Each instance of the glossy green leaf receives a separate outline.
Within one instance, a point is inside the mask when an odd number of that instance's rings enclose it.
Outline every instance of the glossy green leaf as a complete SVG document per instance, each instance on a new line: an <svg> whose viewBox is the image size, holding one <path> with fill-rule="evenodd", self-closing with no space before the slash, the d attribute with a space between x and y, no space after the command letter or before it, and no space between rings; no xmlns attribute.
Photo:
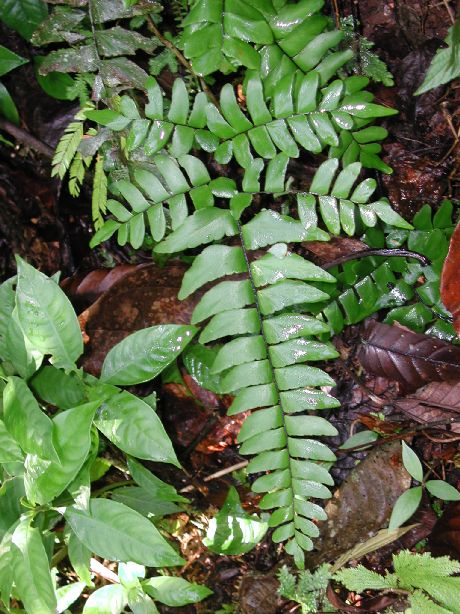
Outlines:
<svg viewBox="0 0 460 614"><path fill-rule="evenodd" d="M35 454L44 459L53 460L59 460L53 442L53 423L40 408L32 393L25 382L17 377L10 377L6 386L3 391L3 418L5 426L9 433L26 453Z"/></svg>
<svg viewBox="0 0 460 614"><path fill-rule="evenodd" d="M225 281L221 282L206 292L194 309L191 320L191 324L196 324L216 314L233 309L238 309L254 303L255 299L251 284L249 280L242 280L240 281Z"/></svg>
<svg viewBox="0 0 460 614"><path fill-rule="evenodd" d="M234 309L220 313L212 317L210 321L203 330L199 338L200 343L205 344L220 338L232 335L242 335L248 333L258 333L260 330L260 322L256 308L248 308L246 309Z"/></svg>
<svg viewBox="0 0 460 614"><path fill-rule="evenodd" d="M211 520L209 526L206 536L203 540L204 545L210 550L219 554L232 555L238 555L246 553L253 549L257 543L261 541L267 530L268 524L257 517L249 515L242 509L238 493L235 488L231 487L227 496L225 503L215 518Z"/></svg>
<svg viewBox="0 0 460 614"><path fill-rule="evenodd" d="M128 454L142 459L169 463L180 466L170 440L158 416L152 408L140 398L125 391L108 399L102 405L95 419L95 426L113 443Z"/></svg>
<svg viewBox="0 0 460 614"><path fill-rule="evenodd" d="M122 585L116 584L103 586L91 594L85 603L83 614L121 614L127 605L128 599L127 591Z"/></svg>
<svg viewBox="0 0 460 614"><path fill-rule="evenodd" d="M285 314L265 319L263 323L264 332L268 342L274 344L296 338L309 335L316 335L329 332L329 326L325 323L317 319L307 315L297 314Z"/></svg>
<svg viewBox="0 0 460 614"><path fill-rule="evenodd" d="M281 368L275 370L275 374L277 385L280 390L289 390L299 388L303 386L333 386L335 383L333 379L322 370L314 367L303 365L294 365L289 367Z"/></svg>
<svg viewBox="0 0 460 614"><path fill-rule="evenodd" d="M212 591L205 586L189 582L182 578L167 576L158 576L149 579L142 583L143 589L156 600L171 607L179 607L199 602L211 595Z"/></svg>
<svg viewBox="0 0 460 614"><path fill-rule="evenodd" d="M17 256L18 272L18 278L16 294L16 302L20 326L33 347L43 353L51 356L50 361L57 367L72 369L77 359L83 351L83 342L80 327L75 313L70 302L57 283L40 272Z"/></svg>
<svg viewBox="0 0 460 614"><path fill-rule="evenodd" d="M132 458L128 458L128 468L134 481L144 490L148 492L154 497L163 501L183 502L187 503L188 499L178 494L173 486L164 482L153 474L140 463Z"/></svg>
<svg viewBox="0 0 460 614"><path fill-rule="evenodd" d="M416 91L414 95L419 95L448 82L456 78L460 73L460 22L457 20L455 24L450 28L447 38L445 40L448 45L448 48L439 48L431 63L423 82Z"/></svg>
<svg viewBox="0 0 460 614"><path fill-rule="evenodd" d="M405 468L412 477L419 482L423 482L423 468L421 463L416 453L403 441L402 444L402 455L403 463Z"/></svg>
<svg viewBox="0 0 460 614"><path fill-rule="evenodd" d="M56 590L57 606L57 613L60 614L66 610L79 598L85 587L85 582L74 582L61 587Z"/></svg>
<svg viewBox="0 0 460 614"><path fill-rule="evenodd" d="M397 500L392 511L388 529L392 530L400 526L406 522L416 511L421 501L423 491L421 486L420 486L406 490Z"/></svg>
<svg viewBox="0 0 460 614"><path fill-rule="evenodd" d="M306 240L324 240L327 236L324 232L319 229L314 229L309 231L304 228L301 223L288 216L281 215L274 211L264 210L255 215L251 221L244 225L242 231L244 242L247 248L252 250L282 242L300 242Z"/></svg>
<svg viewBox="0 0 460 614"><path fill-rule="evenodd" d="M0 463L17 462L23 462L23 454L20 447L16 441L8 431L3 421L0 421Z"/></svg>
<svg viewBox="0 0 460 614"><path fill-rule="evenodd" d="M94 587L93 583L91 579L90 566L91 550L84 546L82 542L78 538L71 530L69 537L68 546L68 554L69 560L79 579L85 583L89 587Z"/></svg>
<svg viewBox="0 0 460 614"><path fill-rule="evenodd" d="M448 501L460 501L460 492L454 487L443 480L428 480L425 485L427 489L431 495L443 500Z"/></svg>
<svg viewBox="0 0 460 614"><path fill-rule="evenodd" d="M147 566L156 567L182 565L183 561L163 538L153 524L138 513L119 503L106 499L91 499L89 512L70 507L66 509L65 517L78 538L84 545L97 555L111 560L132 561Z"/></svg>
<svg viewBox="0 0 460 614"><path fill-rule="evenodd" d="M237 394L228 411L228 415L234 415L241 412L260 407L271 406L276 404L278 400L276 390L274 384L267 384L263 385L253 386L242 390Z"/></svg>
<svg viewBox="0 0 460 614"><path fill-rule="evenodd" d="M255 336L251 336L238 338L230 341L221 347L212 366L211 373L219 373L233 366L251 362L255 360L261 360L267 357L266 346L262 336L259 335Z"/></svg>
<svg viewBox="0 0 460 614"><path fill-rule="evenodd" d="M25 472L24 481L28 500L33 503L37 503L41 505L48 503L64 491L67 486L76 476L83 464L89 452L91 443L90 430L93 418L99 403L91 402L68 410L57 415L53 420L55 449L58 455L58 461L46 461L33 454L29 454L25 461Z"/></svg>
<svg viewBox="0 0 460 614"><path fill-rule="evenodd" d="M196 331L195 327L178 325L159 325L138 331L130 335L115 346L109 351L103 363L101 379L108 383L120 385L131 385L151 380L155 377L180 354L192 339Z"/></svg>
<svg viewBox="0 0 460 614"><path fill-rule="evenodd" d="M335 282L335 278L324 270L294 253L288 253L281 258L272 253L268 253L251 263L251 272L255 285L259 287L268 284L273 284L283 279L296 279L312 281Z"/></svg>
<svg viewBox="0 0 460 614"><path fill-rule="evenodd" d="M320 302L328 299L329 295L318 289L301 281L291 280L282 280L257 292L261 312L265 315L269 315L286 308L301 303L311 303Z"/></svg>
<svg viewBox="0 0 460 614"><path fill-rule="evenodd" d="M312 340L300 338L284 342L277 345L271 346L269 350L270 356L275 367L282 367L290 365L309 361L328 360L339 356L333 345Z"/></svg>
<svg viewBox="0 0 460 614"><path fill-rule="evenodd" d="M13 575L17 592L27 611L39 614L55 614L57 605L48 559L39 530L30 526L30 519L24 519L17 527L12 535Z"/></svg>
<svg viewBox="0 0 460 614"><path fill-rule="evenodd" d="M0 44L0 77L4 75L18 67L24 64L28 61Z"/></svg>
<svg viewBox="0 0 460 614"><path fill-rule="evenodd" d="M155 247L155 251L159 253L172 253L199 246L199 245L222 239L225 236L233 236L237 233L237 229L234 219L229 211L212 207L207 207L197 211L186 219L186 221L165 240Z"/></svg>
<svg viewBox="0 0 460 614"><path fill-rule="evenodd" d="M230 393L245 387L250 386L270 383L273 378L269 362L265 361L257 361L246 364L236 366L232 368L222 377L221 384L221 390L223 394Z"/></svg>
<svg viewBox="0 0 460 614"><path fill-rule="evenodd" d="M44 401L62 409L69 409L83 403L85 399L85 387L83 381L77 374L73 373L66 374L63 370L50 366L44 366L33 377L30 382L30 387L38 397Z"/></svg>
<svg viewBox="0 0 460 614"><path fill-rule="evenodd" d="M46 17L48 13L46 5L42 0L3 0L0 9L0 20L4 22L6 26L18 32L21 36L27 40L31 39L33 33L37 27Z"/></svg>

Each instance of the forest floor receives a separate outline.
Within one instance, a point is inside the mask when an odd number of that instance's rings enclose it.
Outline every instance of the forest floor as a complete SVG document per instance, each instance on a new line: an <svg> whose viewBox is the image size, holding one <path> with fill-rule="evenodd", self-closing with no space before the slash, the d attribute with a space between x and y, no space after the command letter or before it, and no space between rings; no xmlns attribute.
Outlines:
<svg viewBox="0 0 460 614"><path fill-rule="evenodd" d="M150 253L121 248L111 241L92 251L89 246L92 230L89 188L84 188L78 200L70 197L64 184L50 177L50 159L60 135L77 110L74 104L49 99L39 88L29 66L23 66L7 83L21 114L21 131L16 148L0 145L0 273L2 280L15 273L14 254L18 253L48 275L60 270L65 288L82 319L88 339L83 365L87 371L97 374L106 351L130 332L153 324L188 322L193 303L175 298L186 266L175 260L162 268L152 263ZM453 3L431 0L342 0L338 2L342 16L353 14L361 24L361 34L375 44L375 52L385 61L395 80L395 86L372 85L377 102L397 108L400 114L384 121L390 137L384 142L384 161L394 169L393 175L377 175L380 191L403 217L409 220L426 202L436 210L444 198L459 198L460 178L460 103L460 88L454 83L414 97L432 58L452 23ZM201 525L222 506L230 485L237 487L246 511L255 511L258 497L250 491L244 471L245 459L237 454L236 437L241 421L224 415L230 399L205 391L185 370L181 381L172 374L161 383L159 410L185 470L166 473L164 466L155 467L160 476L191 496L193 511L168 519L168 529L179 540L186 563L185 578L208 585L215 593L205 604L172 610L163 605L162 612L216 612L225 604L237 604L246 614L286 614L301 611L297 605L274 597L277 571L286 560L268 536L248 555L232 557L213 554L201 544ZM402 381L365 373L357 360L363 335L369 335L362 326L352 326L334 340L341 356L327 372L339 383L333 393L342 403L333 421L341 433L332 443L337 447L363 426L387 437L365 450L343 450L333 472L337 484L342 484L337 507L310 562L312 566L340 555L364 537L382 528L398 495L409 485L394 445L413 430L412 446L424 463L433 463L435 473L455 486L460 479L459 428L431 427L429 421L442 420L443 412L419 424L398 408L398 402L410 392ZM366 557L369 565L381 572L391 564L391 554L402 548L413 548L422 542L435 554L448 553L460 560L460 504L449 504L440 524L429 500L425 498L413 521L418 525L398 540ZM321 247L304 245L305 252L323 266L357 248L346 238ZM32 50L10 31L0 29L1 43L27 58ZM351 470L370 453L372 463L361 462L360 484L346 479ZM301 177L312 173L303 159L289 170ZM367 612L366 603L356 603L351 612ZM175 76L165 70L161 80L170 85ZM110 471L101 482L101 488L112 478ZM152 390L138 386L137 392L144 395ZM116 267L109 275L106 268Z"/></svg>

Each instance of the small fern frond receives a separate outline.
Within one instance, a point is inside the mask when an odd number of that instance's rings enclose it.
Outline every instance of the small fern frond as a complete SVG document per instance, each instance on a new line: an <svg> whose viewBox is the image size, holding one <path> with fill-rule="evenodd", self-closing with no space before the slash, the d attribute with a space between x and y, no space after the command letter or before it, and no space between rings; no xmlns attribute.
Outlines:
<svg viewBox="0 0 460 614"><path fill-rule="evenodd" d="M451 559L447 556L439 557L432 557L430 553L416 554L403 550L393 557L393 563L395 572L400 579L402 585L409 586L423 587L423 583L434 578L444 578L460 572L460 562Z"/></svg>
<svg viewBox="0 0 460 614"><path fill-rule="evenodd" d="M66 128L57 146L52 162L52 169L51 176L57 176L61 179L63 179L67 172L76 154L84 133L82 120L78 120L70 123Z"/></svg>
<svg viewBox="0 0 460 614"><path fill-rule="evenodd" d="M84 158L78 150L69 168L69 178L68 187L70 194L74 197L79 197L81 186L83 182L87 168L90 166L92 160L92 156Z"/></svg>
<svg viewBox="0 0 460 614"><path fill-rule="evenodd" d="M335 580L341 583L349 590L361 593L369 589L375 590L391 588L395 585L390 575L385 577L373 571L368 569L362 565L355 566L357 567L343 569L337 572L334 576Z"/></svg>
<svg viewBox="0 0 460 614"><path fill-rule="evenodd" d="M98 230L104 225L103 215L107 209L107 178L104 171L104 157L98 154L96 160L93 185L92 198L92 217L95 228Z"/></svg>

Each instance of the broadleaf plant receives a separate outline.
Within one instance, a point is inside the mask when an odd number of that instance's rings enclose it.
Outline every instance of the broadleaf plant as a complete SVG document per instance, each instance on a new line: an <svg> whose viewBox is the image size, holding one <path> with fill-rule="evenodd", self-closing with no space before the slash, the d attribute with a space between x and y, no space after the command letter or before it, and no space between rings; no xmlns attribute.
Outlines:
<svg viewBox="0 0 460 614"><path fill-rule="evenodd" d="M2 409L0 415L0 473L2 485L0 500L0 598L8 612L10 600L21 601L26 612L49 614L62 611L79 598L85 585L92 586L90 558L96 556L119 562L119 584L98 589L86 601L83 612L120 611L127 605L135 612L156 612L155 600L177 606L201 600L210 594L209 590L179 578L147 577L145 567L162 568L180 566L184 560L154 524L163 515L176 512L187 500L148 470L137 458L180 466L170 440L152 404L119 387L153 379L179 355L196 333L196 327L175 325L152 327L127 337L110 351L105 359L101 380L87 374L75 365L83 351L82 335L74 309L54 278L47 277L18 257L18 274L0 286L2 313L0 332L0 389L2 393ZM114 447L119 458L123 451L126 455L120 466L136 485L131 485L125 478L99 491L92 488L91 482L97 479L97 466L105 446ZM80 582L55 588L49 561L54 554L58 561L67 556ZM168 590L176 592L175 602L171 604Z"/></svg>

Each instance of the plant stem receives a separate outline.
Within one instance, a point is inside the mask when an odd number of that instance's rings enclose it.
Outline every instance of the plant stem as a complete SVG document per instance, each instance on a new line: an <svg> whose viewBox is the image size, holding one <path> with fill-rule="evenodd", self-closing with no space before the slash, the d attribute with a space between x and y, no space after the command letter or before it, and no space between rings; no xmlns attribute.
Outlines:
<svg viewBox="0 0 460 614"><path fill-rule="evenodd" d="M350 254L346 254L330 262L323 265L323 268L327 270L346 262L353 260L371 256L394 257L398 257L413 258L419 260L424 266L428 266L430 263L426 257L418 253L403 249L367 249L365 250L357 251Z"/></svg>
<svg viewBox="0 0 460 614"><path fill-rule="evenodd" d="M29 133L8 121L0 118L0 130L2 130L11 136L13 136L17 141L43 155L48 158L52 158L54 154L54 150L46 144Z"/></svg>
<svg viewBox="0 0 460 614"><path fill-rule="evenodd" d="M202 89L207 95L210 100L219 108L219 102L202 77L196 74L192 66L178 48L160 32L150 15L147 15L147 21L149 30L153 33L158 40L175 55L179 62L196 79L199 83Z"/></svg>

